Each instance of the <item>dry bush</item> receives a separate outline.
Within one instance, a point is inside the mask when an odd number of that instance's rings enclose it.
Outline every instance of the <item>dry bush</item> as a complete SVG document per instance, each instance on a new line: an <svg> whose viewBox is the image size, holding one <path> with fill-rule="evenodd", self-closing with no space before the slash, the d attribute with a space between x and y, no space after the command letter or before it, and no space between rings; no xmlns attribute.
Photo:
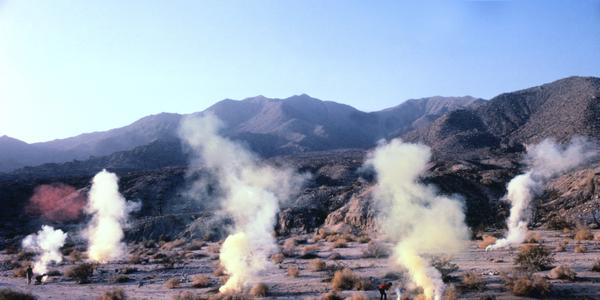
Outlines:
<svg viewBox="0 0 600 300"><path fill-rule="evenodd" d="M83 256L81 252L75 249L71 251L67 257L67 259L71 262L80 262L83 258Z"/></svg>
<svg viewBox="0 0 600 300"><path fill-rule="evenodd" d="M96 299L97 300L125 300L128 298L127 297L123 289L120 288L116 288L111 290L107 291Z"/></svg>
<svg viewBox="0 0 600 300"><path fill-rule="evenodd" d="M35 300L38 298L30 293L12 290L10 289L0 289L0 300Z"/></svg>
<svg viewBox="0 0 600 300"><path fill-rule="evenodd" d="M319 249L318 245L308 245L304 247L303 248L299 257L300 258L305 259L309 259L318 257L317 252L321 249Z"/></svg>
<svg viewBox="0 0 600 300"><path fill-rule="evenodd" d="M333 290L366 290L371 288L372 286L371 282L355 274L348 268L344 268L343 270L337 271L334 274L333 278L331 282Z"/></svg>
<svg viewBox="0 0 600 300"><path fill-rule="evenodd" d="M600 272L600 259L596 259L593 263L592 265L592 269L591 270L595 272Z"/></svg>
<svg viewBox="0 0 600 300"><path fill-rule="evenodd" d="M381 243L374 241L370 241L367 246L367 247L363 252L362 254L363 258L382 258L387 257L389 256L389 252L388 250L383 243Z"/></svg>
<svg viewBox="0 0 600 300"><path fill-rule="evenodd" d="M335 292L329 292L318 296L316 300L343 300L343 299L340 295Z"/></svg>
<svg viewBox="0 0 600 300"><path fill-rule="evenodd" d="M24 263L20 265L13 269L13 275L14 277L23 278L26 276L26 271L30 263Z"/></svg>
<svg viewBox="0 0 600 300"><path fill-rule="evenodd" d="M363 235L359 237L355 240L358 242L363 244L366 243L367 243L371 241L371 238L365 235Z"/></svg>
<svg viewBox="0 0 600 300"><path fill-rule="evenodd" d="M212 273L215 276L222 276L226 274L224 266L222 266L219 262L219 265L218 263Z"/></svg>
<svg viewBox="0 0 600 300"><path fill-rule="evenodd" d="M74 280L78 283L80 284L89 283L90 281L90 277L93 275L94 267L92 264L88 263L84 263L79 265L70 268L65 271L65 276Z"/></svg>
<svg viewBox="0 0 600 300"><path fill-rule="evenodd" d="M309 264L310 269L313 271L321 271L325 270L327 266L325 262L325 261L322 260L317 258L318 259L313 259Z"/></svg>
<svg viewBox="0 0 600 300"><path fill-rule="evenodd" d="M343 238L336 240L333 245L333 248L347 248L347 240Z"/></svg>
<svg viewBox="0 0 600 300"><path fill-rule="evenodd" d="M541 234L538 232L528 232L526 238L523 243L536 244L541 243L542 241Z"/></svg>
<svg viewBox="0 0 600 300"><path fill-rule="evenodd" d="M226 284L226 283L229 279L229 275L222 275L224 276L220 276L219 279L219 284L222 285Z"/></svg>
<svg viewBox="0 0 600 300"><path fill-rule="evenodd" d="M300 273L300 271L299 267L294 265L295 266L289 266L287 269L287 275L294 278L298 277Z"/></svg>
<svg viewBox="0 0 600 300"><path fill-rule="evenodd" d="M567 266L562 265L554 268L549 272L548 277L551 279L556 279L571 280L571 281L575 280L576 276L576 274L572 269Z"/></svg>
<svg viewBox="0 0 600 300"><path fill-rule="evenodd" d="M565 252L566 250L566 246L562 244L560 244L556 246L555 251L556 252Z"/></svg>
<svg viewBox="0 0 600 300"><path fill-rule="evenodd" d="M367 300L369 299L367 294L363 292L354 292L351 296L345 299L346 300Z"/></svg>
<svg viewBox="0 0 600 300"><path fill-rule="evenodd" d="M450 257L445 257L435 256L433 257L432 257L430 262L432 266L438 270L442 276L442 281L447 282L450 278L450 274L458 270L458 265L452 263Z"/></svg>
<svg viewBox="0 0 600 300"><path fill-rule="evenodd" d="M271 257L272 262L276 264L279 264L283 262L285 258L284 254L280 253L275 253L277 254L273 254Z"/></svg>
<svg viewBox="0 0 600 300"><path fill-rule="evenodd" d="M142 262L141 256L137 254L133 255L131 255L128 260L128 263L131 264L141 264Z"/></svg>
<svg viewBox="0 0 600 300"><path fill-rule="evenodd" d="M475 290L480 291L484 289L485 287L485 282L481 275L478 274L474 272L471 271L464 274L462 283L464 288L471 290Z"/></svg>
<svg viewBox="0 0 600 300"><path fill-rule="evenodd" d="M252 287L250 291L250 295L254 297L266 297L268 294L268 290L269 290L267 285L263 283L257 283Z"/></svg>
<svg viewBox="0 0 600 300"><path fill-rule="evenodd" d="M117 275L112 277L111 280L112 283L125 283L131 280L130 279L127 275L124 275L120 274L122 275Z"/></svg>
<svg viewBox="0 0 600 300"><path fill-rule="evenodd" d="M180 282L179 278L175 278L175 277L167 280L164 285L166 288L171 289L177 288L180 286Z"/></svg>
<svg viewBox="0 0 600 300"><path fill-rule="evenodd" d="M527 247L522 247L516 257L514 263L522 269L532 272L545 270L549 268L555 261L554 254L550 252L547 248L540 245L533 246Z"/></svg>
<svg viewBox="0 0 600 300"><path fill-rule="evenodd" d="M295 254L297 243L296 239L292 238L289 238L285 240L282 247L282 253L287 256L290 257L290 256L294 256Z"/></svg>
<svg viewBox="0 0 600 300"><path fill-rule="evenodd" d="M599 232L595 234L594 238L596 241L600 241L600 232Z"/></svg>
<svg viewBox="0 0 600 300"><path fill-rule="evenodd" d="M342 257L340 253L336 252L332 252L328 257L328 259L333 260L338 260L342 259Z"/></svg>
<svg viewBox="0 0 600 300"><path fill-rule="evenodd" d="M577 253L586 253L587 251L587 247L586 249L585 245L581 244L577 244L574 249L574 252Z"/></svg>
<svg viewBox="0 0 600 300"><path fill-rule="evenodd" d="M209 277L208 276L200 275L194 275L192 278L192 282L191 286L195 288L205 288L211 286L211 281Z"/></svg>
<svg viewBox="0 0 600 300"><path fill-rule="evenodd" d="M496 242L497 238L491 235L485 234L482 236L482 240L483 241L479 242L478 246L480 249L484 249L491 245L492 245Z"/></svg>
<svg viewBox="0 0 600 300"><path fill-rule="evenodd" d="M446 300L454 300L458 299L459 292L458 291L454 285L450 285L444 290L443 295L443 299Z"/></svg>
<svg viewBox="0 0 600 300"><path fill-rule="evenodd" d="M533 297L544 297L549 295L551 288L551 284L544 278L540 276L529 274L518 274L520 275L506 276L505 281L507 287L511 290L512 294L516 296Z"/></svg>
<svg viewBox="0 0 600 300"><path fill-rule="evenodd" d="M177 239L169 242L165 242L160 248L163 250L165 250L169 251L182 246L185 244L185 240L183 239Z"/></svg>
<svg viewBox="0 0 600 300"><path fill-rule="evenodd" d="M206 245L206 244L204 241L195 239L193 240L185 246L185 250L187 251L191 251L202 250L200 249Z"/></svg>
<svg viewBox="0 0 600 300"><path fill-rule="evenodd" d="M584 225L578 225L576 231L575 236L575 240L580 241L589 240L593 240L594 238L594 234L593 236L592 232L588 226Z"/></svg>
<svg viewBox="0 0 600 300"><path fill-rule="evenodd" d="M207 247L208 252L215 254L219 254L221 246L218 244L212 244Z"/></svg>

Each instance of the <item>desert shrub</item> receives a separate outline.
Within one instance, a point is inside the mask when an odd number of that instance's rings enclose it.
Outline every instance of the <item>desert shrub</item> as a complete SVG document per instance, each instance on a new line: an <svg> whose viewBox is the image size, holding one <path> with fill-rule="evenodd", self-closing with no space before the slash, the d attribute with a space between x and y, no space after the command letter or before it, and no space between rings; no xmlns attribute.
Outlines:
<svg viewBox="0 0 600 300"><path fill-rule="evenodd" d="M599 232L595 234L594 238L596 241L600 241L600 232Z"/></svg>
<svg viewBox="0 0 600 300"><path fill-rule="evenodd" d="M546 224L546 227L551 230L560 230L569 229L574 227L572 222L569 222L566 218L558 216L554 216L556 217L550 219Z"/></svg>
<svg viewBox="0 0 600 300"><path fill-rule="evenodd" d="M211 281L209 277L208 276L200 275L194 275L192 278L192 282L191 286L195 288L205 288L211 286Z"/></svg>
<svg viewBox="0 0 600 300"><path fill-rule="evenodd" d="M37 297L27 292L15 291L16 290L6 289L0 289L0 300L35 300L38 298Z"/></svg>
<svg viewBox="0 0 600 300"><path fill-rule="evenodd" d="M177 288L180 286L180 282L179 278L175 278L175 277L167 280L164 285L165 285L166 288L171 289Z"/></svg>
<svg viewBox="0 0 600 300"><path fill-rule="evenodd" d="M511 291L513 295L517 296L532 297L543 297L547 296L550 292L551 288L551 284L544 278L540 276L529 274L519 274L505 277L505 282L507 286Z"/></svg>
<svg viewBox="0 0 600 300"><path fill-rule="evenodd" d="M575 280L576 276L576 274L572 269L567 266L562 265L554 268L549 272L548 277L551 279Z"/></svg>
<svg viewBox="0 0 600 300"><path fill-rule="evenodd" d="M585 245L581 244L577 244L574 249L574 252L577 253L586 253L587 251L587 247L586 249Z"/></svg>
<svg viewBox="0 0 600 300"><path fill-rule="evenodd" d="M386 248L384 244L374 241L370 241L365 249L362 254L363 258L380 258L387 257L389 256L389 252L387 248Z"/></svg>
<svg viewBox="0 0 600 300"><path fill-rule="evenodd" d="M345 299L346 300L367 300L369 299L367 294L363 292L354 292L351 296Z"/></svg>
<svg viewBox="0 0 600 300"><path fill-rule="evenodd" d="M13 275L14 277L23 278L26 276L26 271L28 267L29 263L24 263L20 265L13 269Z"/></svg>
<svg viewBox="0 0 600 300"><path fill-rule="evenodd" d="M547 248L540 245L536 245L534 246L526 247L522 247L516 257L514 263L522 269L526 270L531 272L540 271L547 269L555 262L554 254L550 252Z"/></svg>
<svg viewBox="0 0 600 300"><path fill-rule="evenodd" d="M276 264L279 264L283 262L285 257L284 254L280 253L276 253L271 256L271 260Z"/></svg>
<svg viewBox="0 0 600 300"><path fill-rule="evenodd" d="M600 259L596 259L593 263L592 265L592 269L591 270L595 272L600 272Z"/></svg>
<svg viewBox="0 0 600 300"><path fill-rule="evenodd" d="M337 240L336 240L333 245L333 248L345 248L347 247L347 243L346 239L342 239L344 238Z"/></svg>
<svg viewBox="0 0 600 300"><path fill-rule="evenodd" d="M290 257L290 256L294 256L295 254L297 243L296 239L292 238L289 238L285 240L282 247L282 253L287 256Z"/></svg>
<svg viewBox="0 0 600 300"><path fill-rule="evenodd" d="M471 290L476 290L480 291L484 289L485 287L485 282L482 277L482 276L476 273L471 271L464 274L463 277L462 283L464 288Z"/></svg>
<svg viewBox="0 0 600 300"><path fill-rule="evenodd" d="M68 257L67 257L69 261L74 262L78 262L82 260L83 258L83 256L81 252L77 250L73 249L69 254Z"/></svg>
<svg viewBox="0 0 600 300"><path fill-rule="evenodd" d="M216 254L220 253L220 248L222 247L218 244L212 244L207 247L208 252Z"/></svg>
<svg viewBox="0 0 600 300"><path fill-rule="evenodd" d="M185 250L190 251L202 250L201 249L202 247L206 245L207 244L203 241L199 240L194 239L196 240L193 240L185 246Z"/></svg>
<svg viewBox="0 0 600 300"><path fill-rule="evenodd" d="M215 276L221 276L225 275L225 270L224 266L223 266L219 263L214 269L212 274Z"/></svg>
<svg viewBox="0 0 600 300"><path fill-rule="evenodd" d="M99 300L125 300L128 298L127 297L123 289L119 288L118 288L107 291L96 299Z"/></svg>
<svg viewBox="0 0 600 300"><path fill-rule="evenodd" d="M182 246L185 244L185 240L183 239L178 239L168 242L163 243L160 248L163 250L165 250L169 251Z"/></svg>
<svg viewBox="0 0 600 300"><path fill-rule="evenodd" d="M161 256L161 257L158 262L159 263L166 269L170 269L174 268L177 264L181 264L183 261L180 255L174 254L173 255L165 256L167 255Z"/></svg>
<svg viewBox="0 0 600 300"><path fill-rule="evenodd" d="M28 261L32 260L35 256L35 253L27 251L21 251L17 254L17 258L15 258L19 261Z"/></svg>
<svg viewBox="0 0 600 300"><path fill-rule="evenodd" d="M114 276L111 280L112 283L125 283L131 280L130 279L127 275L116 275L118 276Z"/></svg>
<svg viewBox="0 0 600 300"><path fill-rule="evenodd" d="M445 257L435 256L431 258L431 266L432 266L438 270L442 276L443 281L446 282L450 279L450 274L458 270L458 265L452 263L450 257Z"/></svg>
<svg viewBox="0 0 600 300"><path fill-rule="evenodd" d="M342 259L342 257L340 253L336 252L332 252L328 257L328 259L333 260L338 260Z"/></svg>
<svg viewBox="0 0 600 300"><path fill-rule="evenodd" d="M529 232L526 237L524 241L524 243L536 244L542 242L541 236L539 232Z"/></svg>
<svg viewBox="0 0 600 300"><path fill-rule="evenodd" d="M443 295L443 299L446 300L454 300L458 299L459 292L458 291L454 285L450 285L444 290Z"/></svg>
<svg viewBox="0 0 600 300"><path fill-rule="evenodd" d="M268 290L269 290L267 285L263 283L257 283L251 288L250 293L253 297L266 297L268 294Z"/></svg>
<svg viewBox="0 0 600 300"><path fill-rule="evenodd" d="M329 292L318 296L317 299L318 300L343 300L343 299L340 295L335 292Z"/></svg>
<svg viewBox="0 0 600 300"><path fill-rule="evenodd" d="M589 240L593 240L594 238L594 236L591 231L589 227L585 225L578 225L576 231L575 236L575 240L580 241Z"/></svg>
<svg viewBox="0 0 600 300"><path fill-rule="evenodd" d="M370 242L371 240L368 236L364 235L363 235L359 237L358 237L356 241L363 244L366 243Z"/></svg>
<svg viewBox="0 0 600 300"><path fill-rule="evenodd" d="M310 269L313 271L321 271L325 270L327 266L326 265L325 261L322 260L317 258L318 259L313 259L309 264Z"/></svg>
<svg viewBox="0 0 600 300"><path fill-rule="evenodd" d="M289 266L287 269L287 275L291 277L295 278L299 276L300 270L298 266Z"/></svg>
<svg viewBox="0 0 600 300"><path fill-rule="evenodd" d="M92 264L88 263L82 263L82 264L74 266L66 270L65 275L65 276L74 280L78 283L81 284L88 283L90 282L90 278L93 274L94 267Z"/></svg>
<svg viewBox="0 0 600 300"><path fill-rule="evenodd" d="M482 240L483 241L479 242L478 246L480 249L484 249L491 245L492 245L496 242L497 238L491 235L485 234L482 236Z"/></svg>
<svg viewBox="0 0 600 300"><path fill-rule="evenodd" d="M371 284L368 280L364 279L353 273L350 269L344 268L343 270L337 271L334 274L333 278L331 282L333 290L366 290L371 288Z"/></svg>
<svg viewBox="0 0 600 300"><path fill-rule="evenodd" d="M136 254L137 255L131 255L129 258L128 263L131 264L141 264L142 262L141 256Z"/></svg>

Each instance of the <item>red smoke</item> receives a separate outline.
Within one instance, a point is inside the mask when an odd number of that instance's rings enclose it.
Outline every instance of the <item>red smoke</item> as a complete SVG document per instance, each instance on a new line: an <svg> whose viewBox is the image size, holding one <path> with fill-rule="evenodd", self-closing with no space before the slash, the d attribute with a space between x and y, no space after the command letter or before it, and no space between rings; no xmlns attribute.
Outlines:
<svg viewBox="0 0 600 300"><path fill-rule="evenodd" d="M86 202L86 197L73 187L60 183L54 183L56 184L45 185L41 185L36 188L33 195L30 200L29 204L26 209L27 212L41 215L46 219L52 221L67 221L77 219L81 214Z"/></svg>

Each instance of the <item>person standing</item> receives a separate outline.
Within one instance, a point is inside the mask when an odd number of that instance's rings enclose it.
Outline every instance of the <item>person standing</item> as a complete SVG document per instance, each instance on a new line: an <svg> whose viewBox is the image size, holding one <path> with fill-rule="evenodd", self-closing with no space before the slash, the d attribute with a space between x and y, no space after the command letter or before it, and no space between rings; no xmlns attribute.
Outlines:
<svg viewBox="0 0 600 300"><path fill-rule="evenodd" d="M27 284L30 285L33 277L33 271L31 265L28 265L27 270L26 268L26 272Z"/></svg>
<svg viewBox="0 0 600 300"><path fill-rule="evenodd" d="M380 284L378 287L378 291L380 292L380 300L387 300L387 290L388 290L392 287L392 283L391 282L387 282L387 283Z"/></svg>

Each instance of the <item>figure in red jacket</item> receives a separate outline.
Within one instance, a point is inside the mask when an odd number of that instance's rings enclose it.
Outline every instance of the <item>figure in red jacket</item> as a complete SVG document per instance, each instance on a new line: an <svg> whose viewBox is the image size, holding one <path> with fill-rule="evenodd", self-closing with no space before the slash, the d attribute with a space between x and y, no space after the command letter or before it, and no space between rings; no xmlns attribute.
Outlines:
<svg viewBox="0 0 600 300"><path fill-rule="evenodd" d="M380 300L387 300L387 290L388 290L392 287L392 283L390 282L386 282L388 283L385 283L378 285L378 289L380 293Z"/></svg>

